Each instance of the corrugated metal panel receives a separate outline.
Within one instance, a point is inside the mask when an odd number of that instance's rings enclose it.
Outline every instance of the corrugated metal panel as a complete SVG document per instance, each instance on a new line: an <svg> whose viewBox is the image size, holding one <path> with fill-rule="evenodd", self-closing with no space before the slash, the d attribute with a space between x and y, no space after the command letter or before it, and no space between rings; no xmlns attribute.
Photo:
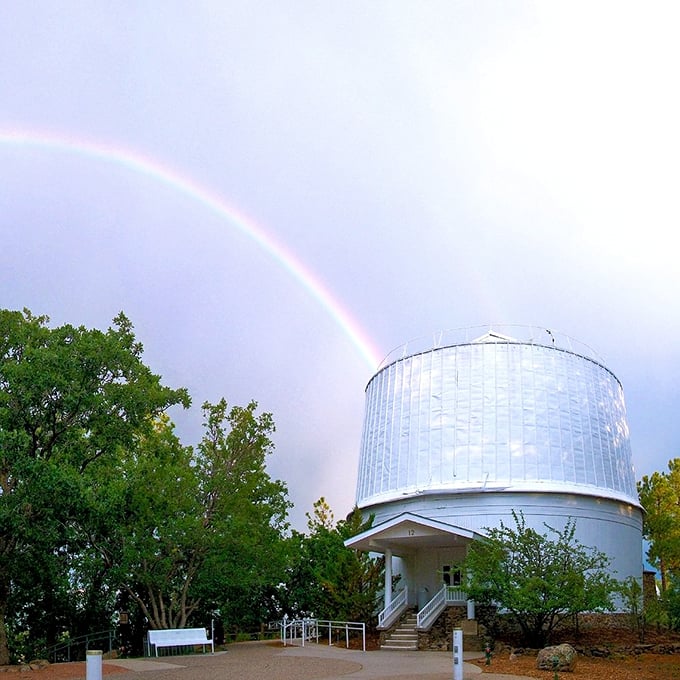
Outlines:
<svg viewBox="0 0 680 680"><path fill-rule="evenodd" d="M441 347L399 359L378 372L368 384L356 502L362 507L405 495L442 490L512 488L578 492L637 502L631 450L622 387L614 375L599 362L559 347L494 339L490 341Z"/></svg>

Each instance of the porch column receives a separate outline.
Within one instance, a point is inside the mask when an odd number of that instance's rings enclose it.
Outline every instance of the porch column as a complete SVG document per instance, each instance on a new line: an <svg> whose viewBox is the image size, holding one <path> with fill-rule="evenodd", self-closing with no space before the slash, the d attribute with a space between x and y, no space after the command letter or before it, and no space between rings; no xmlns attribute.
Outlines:
<svg viewBox="0 0 680 680"><path fill-rule="evenodd" d="M384 553L385 563L385 582L384 586L385 600L385 608L391 603L392 597L392 549L386 548Z"/></svg>

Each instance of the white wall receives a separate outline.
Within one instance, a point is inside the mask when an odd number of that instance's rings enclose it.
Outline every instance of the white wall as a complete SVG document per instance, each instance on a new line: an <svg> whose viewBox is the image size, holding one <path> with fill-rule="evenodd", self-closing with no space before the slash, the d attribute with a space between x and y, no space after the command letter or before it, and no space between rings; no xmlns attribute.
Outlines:
<svg viewBox="0 0 680 680"><path fill-rule="evenodd" d="M584 545L596 548L609 556L614 577L622 580L630 576L640 578L642 573L642 515L639 508L627 503L604 498L565 494L508 493L496 492L442 495L428 494L364 509L368 513L375 513L375 526L405 512L482 533L485 528L499 526L502 520L507 526L515 527L511 511L522 512L528 525L542 533L549 533L544 523L561 530L571 516L576 522L576 538ZM408 562L410 583L421 584L429 588L437 586L431 575L440 567L441 555L434 553L427 557L422 556L416 561Z"/></svg>

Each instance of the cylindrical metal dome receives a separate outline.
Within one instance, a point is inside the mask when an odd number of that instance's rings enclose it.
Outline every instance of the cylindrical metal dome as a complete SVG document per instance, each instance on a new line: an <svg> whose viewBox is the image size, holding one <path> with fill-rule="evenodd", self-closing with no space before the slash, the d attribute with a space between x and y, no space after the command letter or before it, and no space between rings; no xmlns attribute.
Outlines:
<svg viewBox="0 0 680 680"><path fill-rule="evenodd" d="M454 339L443 334L425 349L410 344L389 356L368 384L357 488L357 504L379 524L407 512L476 531L512 521L512 511L522 511L528 523L539 529L556 526L570 518L576 519L578 539L609 554L619 578L642 575L641 516L636 488L622 386L591 349L553 331L514 326L508 335L505 327L458 331Z"/></svg>

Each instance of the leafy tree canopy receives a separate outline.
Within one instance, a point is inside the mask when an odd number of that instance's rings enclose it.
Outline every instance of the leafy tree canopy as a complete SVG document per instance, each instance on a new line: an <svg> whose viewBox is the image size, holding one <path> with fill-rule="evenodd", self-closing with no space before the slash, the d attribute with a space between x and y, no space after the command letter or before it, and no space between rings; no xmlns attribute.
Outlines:
<svg viewBox="0 0 680 680"><path fill-rule="evenodd" d="M289 504L285 484L271 479L265 469L265 457L272 449L273 420L269 413L256 415L257 403L229 408L225 400L203 406L205 434L196 450L181 445L168 418L162 418L121 461L120 473L102 492L92 517L107 524L90 530L92 535L103 537L96 546L97 557L109 568L111 580L127 593L127 600L137 605L152 628L177 628L208 623L214 613L243 625L246 614L252 614L251 625L261 622L258 600L267 584L280 581L283 566L282 547Z"/></svg>
<svg viewBox="0 0 680 680"><path fill-rule="evenodd" d="M335 523L334 514L323 496L315 502L312 514L308 514L308 534L294 532L290 540L291 548L291 559L284 591L281 595L285 611L293 616L313 616L324 619L369 622L375 619L380 591L384 584L384 559L347 548L344 544L345 540L369 528L372 524L373 519L364 520L357 507L345 519Z"/></svg>
<svg viewBox="0 0 680 680"><path fill-rule="evenodd" d="M575 538L575 520L569 520L561 531L545 525L548 533L542 534L527 525L522 513L513 513L515 527L508 527L502 521L499 528L489 529L486 538L472 543L462 568L467 577L467 590L470 597L483 604L493 604L509 612L520 628L525 644L534 647L542 647L562 620L579 612L611 609L611 599L617 588L617 583L608 573L609 558L603 553L583 545Z"/></svg>
<svg viewBox="0 0 680 680"><path fill-rule="evenodd" d="M638 490L640 501L645 511L643 521L643 535L649 542L648 558L651 564L657 567L661 574L663 592L669 587L670 582L669 575L680 576L680 459L677 458L668 462L668 471L664 473L655 472L650 476L645 476L638 483Z"/></svg>
<svg viewBox="0 0 680 680"><path fill-rule="evenodd" d="M106 332L67 325L50 329L46 316L35 317L28 309L21 312L0 310L0 665L9 661L6 620L10 599L23 584L27 592L37 584L25 583L25 560L33 556L45 563L44 578L52 574L61 581L55 592L63 591L68 565L66 546L74 545L73 520L82 512L84 499L95 469L99 472L124 449L133 447L141 434L148 431L154 418L174 404L190 405L186 390L166 388L142 361L142 345L135 339L131 322L121 312Z"/></svg>

